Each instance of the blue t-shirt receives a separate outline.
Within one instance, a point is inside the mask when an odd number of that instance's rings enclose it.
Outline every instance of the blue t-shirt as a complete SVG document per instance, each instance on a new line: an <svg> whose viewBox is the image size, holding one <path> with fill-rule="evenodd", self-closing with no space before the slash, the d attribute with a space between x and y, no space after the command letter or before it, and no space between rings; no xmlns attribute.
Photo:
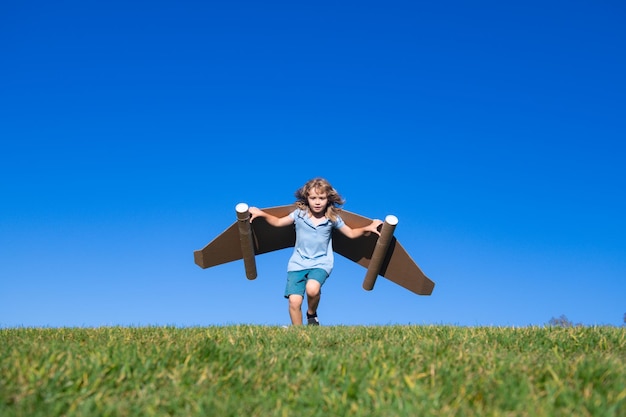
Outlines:
<svg viewBox="0 0 626 417"><path fill-rule="evenodd" d="M293 253L288 262L288 271L297 271L306 269L317 268L323 269L330 275L333 267L334 261L332 245L332 231L345 225L344 221L339 217L334 222L327 218L321 223L316 226L312 223L306 210L297 209L289 214L294 220L296 239Z"/></svg>

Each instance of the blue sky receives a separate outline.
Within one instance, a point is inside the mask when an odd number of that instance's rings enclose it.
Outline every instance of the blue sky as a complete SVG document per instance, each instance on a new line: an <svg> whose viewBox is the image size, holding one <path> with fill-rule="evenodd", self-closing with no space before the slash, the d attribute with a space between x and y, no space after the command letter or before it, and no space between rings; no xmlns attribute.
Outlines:
<svg viewBox="0 0 626 417"><path fill-rule="evenodd" d="M292 203L294 191L313 176L325 176L346 199L345 209L370 217L398 216L397 238L436 285L432 296L418 296L380 277L371 293L360 288L366 270L338 256L318 310L322 325L432 324L517 326L542 325L563 314L574 323L622 325L626 309L626 151L626 7L621 1L421 2L395 1L292 2L114 1L4 2L0 7L0 196L0 327L40 326L288 324L287 304L282 297L290 249L257 257L258 279L247 281L241 261L202 270L193 263L193 251L203 247L234 221L237 202L266 207Z"/></svg>

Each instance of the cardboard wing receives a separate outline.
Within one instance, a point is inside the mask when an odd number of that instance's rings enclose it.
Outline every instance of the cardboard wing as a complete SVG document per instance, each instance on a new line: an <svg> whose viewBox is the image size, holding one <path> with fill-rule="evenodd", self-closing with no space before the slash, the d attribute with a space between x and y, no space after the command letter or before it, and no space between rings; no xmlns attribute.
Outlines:
<svg viewBox="0 0 626 417"><path fill-rule="evenodd" d="M421 270L393 235L393 230L397 221L394 216L388 216L383 224L380 237L374 233L354 239L348 238L338 231L333 231L333 250L340 255L368 269L363 285L366 290L372 290L378 274L419 295L431 295L435 285ZM237 208L237 221L202 249L193 252L195 263L202 268L206 268L233 261L243 259L248 279L256 279L256 268L253 256L291 247L295 245L295 231L293 226L276 228L270 225L262 218L257 218L250 224L247 205L241 203ZM371 223L372 219L342 209L341 217L351 228L362 227ZM263 209L264 211L277 217L285 216L295 209L294 204Z"/></svg>

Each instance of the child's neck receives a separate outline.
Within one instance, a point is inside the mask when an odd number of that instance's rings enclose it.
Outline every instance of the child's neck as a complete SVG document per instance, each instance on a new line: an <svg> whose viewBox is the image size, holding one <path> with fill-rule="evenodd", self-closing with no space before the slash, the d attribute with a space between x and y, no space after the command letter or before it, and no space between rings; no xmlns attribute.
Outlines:
<svg viewBox="0 0 626 417"><path fill-rule="evenodd" d="M311 220L312 220L314 224L319 224L323 222L326 219L325 212L317 213L313 213L310 209L309 211Z"/></svg>

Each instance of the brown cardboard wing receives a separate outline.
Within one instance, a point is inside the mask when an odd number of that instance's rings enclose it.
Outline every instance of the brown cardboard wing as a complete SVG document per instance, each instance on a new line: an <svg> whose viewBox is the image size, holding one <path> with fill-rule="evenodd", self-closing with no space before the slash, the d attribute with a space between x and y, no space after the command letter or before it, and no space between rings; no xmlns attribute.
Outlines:
<svg viewBox="0 0 626 417"><path fill-rule="evenodd" d="M202 268L207 268L225 263L242 259L242 251L240 241L240 236L237 221L208 244L201 250L194 251L194 259L196 264ZM255 254L261 254L295 246L295 231L293 226L277 228L270 225L262 218L258 218L253 221L251 225L253 233L253 242ZM280 217L287 216L295 207L292 205L262 209L266 212L275 216Z"/></svg>
<svg viewBox="0 0 626 417"><path fill-rule="evenodd" d="M379 274L393 282L419 295L430 295L434 288L434 282L424 275L422 271L398 241L393 237L381 266ZM374 233L355 239L348 238L340 232L336 231L333 235L333 251L353 261L366 268L369 266L378 236ZM368 224L373 220L344 210L340 216L351 228L362 227Z"/></svg>
<svg viewBox="0 0 626 417"><path fill-rule="evenodd" d="M434 288L434 282L425 276L421 270L396 239L393 236L381 265L379 274L393 282L419 295L430 295ZM240 237L237 221L202 249L194 252L195 263L202 268L206 268L233 261L243 259ZM257 218L251 224L253 239L253 247L255 255L274 251L295 246L295 231L293 226L277 228L270 225L262 218ZM368 269L377 242L378 236L374 233L354 239L348 238L338 231L333 232L333 250L337 253ZM341 216L348 226L353 228L367 226L372 220L342 209ZM286 216L296 207L288 205L262 209L267 213L280 217Z"/></svg>

